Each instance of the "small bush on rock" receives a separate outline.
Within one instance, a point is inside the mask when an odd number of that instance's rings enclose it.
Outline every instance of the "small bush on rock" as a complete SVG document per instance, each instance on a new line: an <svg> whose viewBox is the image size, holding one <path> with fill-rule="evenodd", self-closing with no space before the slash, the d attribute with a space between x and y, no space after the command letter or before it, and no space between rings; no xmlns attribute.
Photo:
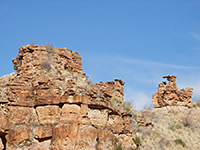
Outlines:
<svg viewBox="0 0 200 150"><path fill-rule="evenodd" d="M133 140L137 147L138 149L141 144L142 143L141 140L140 136L137 136L137 134Z"/></svg>
<svg viewBox="0 0 200 150"><path fill-rule="evenodd" d="M123 102L122 98L115 96L116 97L112 97L110 103L112 107L122 112L123 112Z"/></svg>
<svg viewBox="0 0 200 150"><path fill-rule="evenodd" d="M178 139L174 140L175 144L178 145L182 145L182 147L185 147L186 145L183 141L182 139Z"/></svg>
<svg viewBox="0 0 200 150"><path fill-rule="evenodd" d="M115 147L115 150L123 150L122 145L122 143L118 143Z"/></svg>
<svg viewBox="0 0 200 150"><path fill-rule="evenodd" d="M128 113L133 113L133 109L131 103L132 102L125 102L123 106L124 111Z"/></svg>
<svg viewBox="0 0 200 150"><path fill-rule="evenodd" d="M169 129L173 131L177 131L176 130L181 128L179 124L178 126L178 124L174 122L175 123L173 123L169 125Z"/></svg>
<svg viewBox="0 0 200 150"><path fill-rule="evenodd" d="M45 46L46 48L47 53L50 53L48 54L53 53L54 54L55 53L54 49L54 45L52 44L47 43Z"/></svg>
<svg viewBox="0 0 200 150"><path fill-rule="evenodd" d="M111 100L112 101L116 103L118 103L122 104L123 102L122 98L115 96L116 97L112 97Z"/></svg>
<svg viewBox="0 0 200 150"><path fill-rule="evenodd" d="M68 72L72 73L73 72L73 68L70 66L68 66L67 69Z"/></svg>

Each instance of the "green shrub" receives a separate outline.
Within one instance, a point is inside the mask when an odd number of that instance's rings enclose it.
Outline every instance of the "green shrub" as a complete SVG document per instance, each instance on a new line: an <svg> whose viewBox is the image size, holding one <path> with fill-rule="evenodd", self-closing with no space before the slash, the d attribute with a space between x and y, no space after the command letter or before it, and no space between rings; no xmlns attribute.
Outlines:
<svg viewBox="0 0 200 150"><path fill-rule="evenodd" d="M68 72L72 73L73 72L73 68L70 66L68 66L67 69Z"/></svg>
<svg viewBox="0 0 200 150"><path fill-rule="evenodd" d="M122 145L122 143L118 143L115 147L115 150L123 150Z"/></svg>
<svg viewBox="0 0 200 150"><path fill-rule="evenodd" d="M42 70L41 69L40 74L44 74L48 72L46 70Z"/></svg>
<svg viewBox="0 0 200 150"><path fill-rule="evenodd" d="M137 147L138 148L141 144L141 140L140 136L137 136L137 134L133 140Z"/></svg>
<svg viewBox="0 0 200 150"><path fill-rule="evenodd" d="M173 123L169 125L169 129L173 131L177 131L175 130L181 128L180 125L177 124L177 123Z"/></svg>
<svg viewBox="0 0 200 150"><path fill-rule="evenodd" d="M137 114L133 113L132 114L132 118L135 120L137 120Z"/></svg>
<svg viewBox="0 0 200 150"><path fill-rule="evenodd" d="M175 144L178 145L182 145L182 147L185 147L186 145L183 141L182 139L178 139L174 140Z"/></svg>
<svg viewBox="0 0 200 150"><path fill-rule="evenodd" d="M112 97L111 100L112 102L117 103L123 104L123 102L122 98L115 96L116 97Z"/></svg>
<svg viewBox="0 0 200 150"><path fill-rule="evenodd" d="M132 106L130 102L126 102L123 104L123 108L125 112L129 113L133 113L133 109Z"/></svg>
<svg viewBox="0 0 200 150"><path fill-rule="evenodd" d="M123 112L123 102L122 98L115 96L116 97L112 97L110 103L111 106L116 109L120 111L121 112Z"/></svg>

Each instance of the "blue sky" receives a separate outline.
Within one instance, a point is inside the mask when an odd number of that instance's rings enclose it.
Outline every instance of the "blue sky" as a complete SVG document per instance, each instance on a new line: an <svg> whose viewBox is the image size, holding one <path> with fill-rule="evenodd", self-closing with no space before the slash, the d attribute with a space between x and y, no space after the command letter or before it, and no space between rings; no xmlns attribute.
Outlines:
<svg viewBox="0 0 200 150"><path fill-rule="evenodd" d="M65 47L78 52L83 58L83 71L95 82L104 81L109 81L115 78L120 78L126 82L125 87L125 99L133 101L136 109L142 109L145 104L151 104L151 97L153 93L157 91L158 83L164 81L161 76L169 74L178 75L177 82L179 89L190 86L194 89L193 99L200 97L200 63L199 59L200 55L200 1L196 0L168 0L167 2L163 0L139 1L123 0L104 0L100 1L94 0L87 0L83 1L79 0L59 0L55 1L51 0L41 0L27 1L23 0L15 1L9 0L7 1L0 1L0 64L0 76L14 72L11 60L18 54L18 48L22 45L26 45L32 42L36 44L44 45L48 42L53 44L58 47Z"/></svg>

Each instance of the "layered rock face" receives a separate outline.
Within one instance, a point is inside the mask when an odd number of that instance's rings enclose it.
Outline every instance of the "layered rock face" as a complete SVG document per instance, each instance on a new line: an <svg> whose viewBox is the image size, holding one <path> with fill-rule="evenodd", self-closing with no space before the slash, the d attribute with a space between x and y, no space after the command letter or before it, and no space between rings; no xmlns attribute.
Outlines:
<svg viewBox="0 0 200 150"><path fill-rule="evenodd" d="M111 99L116 98L123 99L123 89L124 81L117 79L104 83L93 84L85 75L82 70L81 56L77 53L65 48L58 48L50 46L30 45L20 47L18 56L13 61L16 72L0 78L0 149L14 150L18 149L45 150L98 150L112 150L119 141L127 149L134 147L130 125L130 119L131 115L116 109L111 104Z"/></svg>
<svg viewBox="0 0 200 150"><path fill-rule="evenodd" d="M176 76L172 75L167 75L169 76L165 76L162 78L167 78L168 82L166 85L166 82L161 82L159 85L158 90L157 92L153 94L152 98L152 102L155 108L157 108L167 106L185 106L191 108L189 107L194 107L194 104L192 99L193 89L189 87L187 88L181 89L179 92L177 89L176 80Z"/></svg>

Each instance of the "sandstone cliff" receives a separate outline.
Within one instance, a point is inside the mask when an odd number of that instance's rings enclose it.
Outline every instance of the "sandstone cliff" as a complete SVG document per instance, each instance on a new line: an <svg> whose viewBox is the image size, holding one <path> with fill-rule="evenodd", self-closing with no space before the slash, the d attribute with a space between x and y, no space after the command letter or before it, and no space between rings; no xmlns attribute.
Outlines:
<svg viewBox="0 0 200 150"><path fill-rule="evenodd" d="M132 131L130 125L130 120L131 114L125 113L121 108L120 104L123 99L124 92L123 88L124 82L118 79L104 83L93 84L82 71L81 56L77 53L65 48L58 48L50 46L30 45L19 47L19 54L13 61L16 72L0 78L0 138L0 149L14 150L19 149L44 150L98 150L110 150L114 149L117 143L121 142L123 146L127 149L135 147L132 138ZM114 100L115 105L112 104ZM113 107L117 105L119 107Z"/></svg>

